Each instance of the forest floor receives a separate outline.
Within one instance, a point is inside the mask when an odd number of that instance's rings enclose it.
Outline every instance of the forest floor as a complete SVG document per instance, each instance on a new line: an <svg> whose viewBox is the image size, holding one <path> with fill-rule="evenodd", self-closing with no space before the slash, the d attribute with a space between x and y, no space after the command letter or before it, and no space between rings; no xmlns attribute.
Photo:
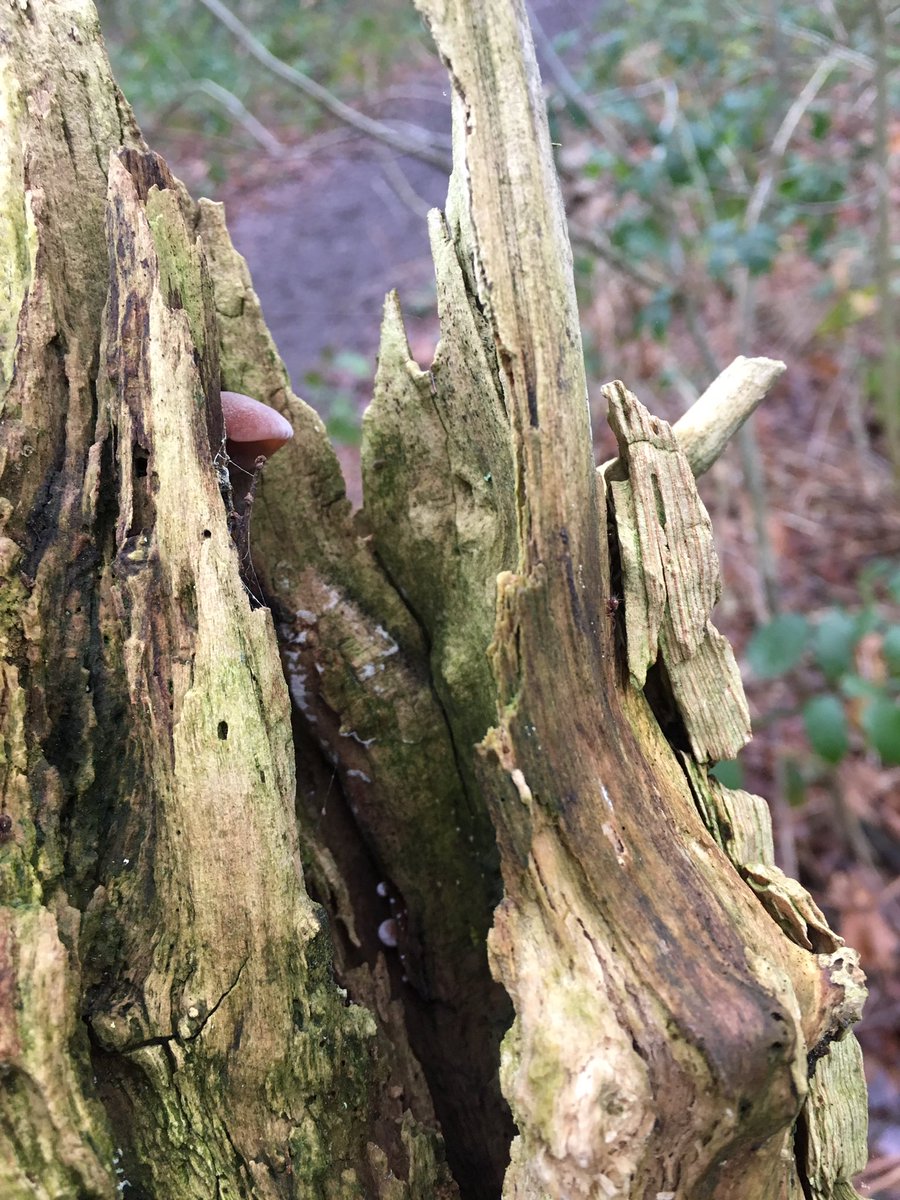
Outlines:
<svg viewBox="0 0 900 1200"><path fill-rule="evenodd" d="M355 505L360 503L358 419L370 395L384 295L396 286L406 315L413 357L427 367L439 335L424 213L445 199L446 175L411 158L400 158L339 129L291 146L281 158L235 153L217 199L224 200L232 239L248 261L266 318L298 394L318 408L333 435ZM900 768L884 768L852 728L850 753L833 769L815 758L804 735L799 705L820 683L803 667L774 682L755 678L744 657L749 638L769 614L758 565L751 506L736 447L701 482L701 492L711 514L723 572L723 596L716 618L742 663L757 736L742 757L743 785L770 798L780 865L803 880L836 928L861 952L871 992L859 1035L864 1048L870 1092L872 1161L860 1184L864 1195L889 1200L900 1198ZM900 564L900 512L896 490L860 382L867 326L828 340L818 333L824 310L813 297L806 266L800 257L780 264L762 285L756 345L737 346L725 319L707 313L707 334L726 362L739 351L784 359L789 368L755 419L768 497L766 525L775 555L779 609L815 617L837 606L853 613L869 601L886 620L900 622L900 606L865 572L877 558ZM621 378L659 415L674 421L687 405L683 394L658 384L667 363L690 360L694 352L676 325L664 345L633 329L634 302L627 286L598 269L591 292L581 297L583 324L595 366L590 388L598 462L610 456L612 440L604 424L599 388L606 378ZM368 109L376 116L409 116L437 131L449 129L447 86L442 71L400 79ZM195 193L206 172L205 150L185 142L161 148ZM863 638L856 650L856 671L875 679L885 668L877 638Z"/></svg>

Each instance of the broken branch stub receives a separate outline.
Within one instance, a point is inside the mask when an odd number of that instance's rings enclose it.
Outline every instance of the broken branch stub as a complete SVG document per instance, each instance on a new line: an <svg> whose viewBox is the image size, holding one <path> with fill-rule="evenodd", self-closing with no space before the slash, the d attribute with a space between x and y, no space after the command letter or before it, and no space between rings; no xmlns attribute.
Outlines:
<svg viewBox="0 0 900 1200"><path fill-rule="evenodd" d="M735 434L753 413L785 369L785 363L763 357L749 358L739 356L725 368L672 427L676 442L685 455L695 478L705 473L721 455ZM621 477L622 468L618 459L611 459L598 468L609 480Z"/></svg>
<svg viewBox="0 0 900 1200"><path fill-rule="evenodd" d="M704 474L720 456L733 437L758 406L785 369L785 363L763 357L748 358L739 356L721 372L698 399L672 427L677 443L685 454L695 477Z"/></svg>

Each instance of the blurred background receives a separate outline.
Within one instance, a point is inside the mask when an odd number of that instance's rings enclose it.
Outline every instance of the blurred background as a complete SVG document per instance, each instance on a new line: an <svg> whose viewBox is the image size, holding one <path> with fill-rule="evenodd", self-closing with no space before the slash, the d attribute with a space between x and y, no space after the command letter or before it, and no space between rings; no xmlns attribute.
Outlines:
<svg viewBox="0 0 900 1200"><path fill-rule="evenodd" d="M737 353L784 359L789 368L748 429L699 485L714 525L725 585L716 621L735 646L744 672L757 736L738 761L716 768L725 783L765 794L772 806L779 864L809 887L831 921L861 953L872 991L861 1028L871 1096L872 1160L862 1182L869 1196L900 1198L900 313L900 4L879 0L795 2L533 0L530 9L573 242L598 462L614 452L599 390L604 381L621 377L653 412L674 421ZM410 0L216 0L103 0L98 4L114 69L148 139L193 191L225 202L231 236L249 263L266 317L299 395L319 409L339 452L352 498L359 504L358 425L371 391L383 294L397 286L417 361L427 366L439 337L424 214L444 200L450 156L448 83Z"/></svg>

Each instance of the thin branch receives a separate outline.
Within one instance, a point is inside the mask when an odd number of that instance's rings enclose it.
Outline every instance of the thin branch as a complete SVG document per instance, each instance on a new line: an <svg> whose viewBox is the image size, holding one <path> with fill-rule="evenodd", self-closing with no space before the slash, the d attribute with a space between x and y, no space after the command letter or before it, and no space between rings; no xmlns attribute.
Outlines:
<svg viewBox="0 0 900 1200"><path fill-rule="evenodd" d="M607 120L600 114L589 96L584 91L561 58L541 25L533 6L528 4L528 16L535 45L543 57L548 69L561 93L571 105L579 111L594 130L621 157L627 157L628 146L612 122Z"/></svg>
<svg viewBox="0 0 900 1200"><path fill-rule="evenodd" d="M777 171L799 123L839 61L838 53L832 53L821 60L805 85L790 106L773 138L767 160L754 188L747 206L744 225L746 229L753 229L758 224L770 196Z"/></svg>
<svg viewBox="0 0 900 1200"><path fill-rule="evenodd" d="M746 358L740 355L714 381L672 428L680 448L684 451L693 474L697 477L706 471L722 453L730 440L750 416L785 369L785 363L765 358ZM611 476L615 458L599 466L598 470Z"/></svg>
<svg viewBox="0 0 900 1200"><path fill-rule="evenodd" d="M426 219L433 206L420 195L412 185L394 156L390 155L385 148L378 146L377 152L381 161L384 174L384 181L389 189L400 202L420 219ZM378 180L373 180L373 186L377 186Z"/></svg>
<svg viewBox="0 0 900 1200"><path fill-rule="evenodd" d="M712 225L717 219L717 214L715 200L708 176L701 162L694 137L689 124L679 106L677 113L677 127L683 149L690 164L691 177L698 192L707 225Z"/></svg>
<svg viewBox="0 0 900 1200"><path fill-rule="evenodd" d="M192 91L201 92L223 106L236 121L261 145L274 157L284 156L285 148L275 135L267 128L251 113L237 96L213 80L205 79L191 86Z"/></svg>
<svg viewBox="0 0 900 1200"><path fill-rule="evenodd" d="M220 0L199 0L231 32L253 57L279 78L293 86L340 120L366 135L400 152L420 159L449 173L451 165L446 155L425 140L410 140L382 122L373 119L346 104L310 77L287 64L272 54Z"/></svg>
<svg viewBox="0 0 900 1200"><path fill-rule="evenodd" d="M570 238L573 243L590 251L609 265L630 277L634 282L653 291L657 291L672 284L672 280L656 272L645 264L636 263L611 243L605 233L570 222L569 227Z"/></svg>
<svg viewBox="0 0 900 1200"><path fill-rule="evenodd" d="M766 358L747 358L740 356L733 361L712 383L681 419L674 424L673 429L681 449L685 452L695 476L703 474L719 457L731 439L756 408L786 368L783 362Z"/></svg>
<svg viewBox="0 0 900 1200"><path fill-rule="evenodd" d="M796 39L806 41L817 46L826 51L829 55L833 54L848 65L872 73L875 68L875 62L872 57L854 49L837 43L826 35L812 29L804 28L782 18L762 16L763 23L772 24L774 20L782 32ZM728 7L735 13L754 23L760 18L759 14L748 9L739 3L730 3Z"/></svg>
<svg viewBox="0 0 900 1200"><path fill-rule="evenodd" d="M817 6L823 13L831 23L834 38L836 42L846 42L849 38L849 34L838 13L833 0L819 0Z"/></svg>

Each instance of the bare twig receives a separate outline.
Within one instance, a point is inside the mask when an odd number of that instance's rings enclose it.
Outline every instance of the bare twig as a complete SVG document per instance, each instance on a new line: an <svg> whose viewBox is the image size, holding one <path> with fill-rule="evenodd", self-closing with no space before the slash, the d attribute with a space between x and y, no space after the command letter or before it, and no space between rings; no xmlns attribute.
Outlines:
<svg viewBox="0 0 900 1200"><path fill-rule="evenodd" d="M799 26L781 17L763 16L764 22L769 23L776 20L780 30L791 37L809 42L834 55L849 66L869 72L873 72L875 67L874 59L867 55L850 47L837 43L826 35L816 30ZM733 12L754 23L759 19L760 14L746 8L740 3L732 3L728 5Z"/></svg>
<svg viewBox="0 0 900 1200"><path fill-rule="evenodd" d="M833 0L820 0L817 6L824 13L831 23L833 35L837 42L845 42L850 38L846 27L841 19Z"/></svg>
<svg viewBox="0 0 900 1200"><path fill-rule="evenodd" d="M540 51L557 87L569 103L580 112L597 134L621 157L627 157L628 147L613 123L602 116L590 98L584 91L561 58L543 28L532 5L528 5L529 20L536 48Z"/></svg>
<svg viewBox="0 0 900 1200"><path fill-rule="evenodd" d="M805 85L790 106L773 138L766 162L755 185L746 210L744 223L745 229L753 229L759 222L769 199L777 171L800 121L831 73L838 66L839 56L834 52L821 60Z"/></svg>
<svg viewBox="0 0 900 1200"><path fill-rule="evenodd" d="M348 105L310 77L277 58L250 31L220 0L199 0L203 5L236 37L252 56L279 78L295 87L340 120L366 135L400 152L420 159L449 173L451 164L446 155L435 147L426 139L409 139L382 122L372 119Z"/></svg>
<svg viewBox="0 0 900 1200"><path fill-rule="evenodd" d="M190 87L192 91L203 93L224 107L235 120L261 145L274 157L281 157L285 152L285 148L275 135L260 122L246 107L238 97L213 80L205 79Z"/></svg>
<svg viewBox="0 0 900 1200"><path fill-rule="evenodd" d="M701 162L694 137L688 122L679 108L677 112L677 127L680 141L690 166L691 177L697 190L706 224L711 226L717 219L717 214L715 200L708 176Z"/></svg>
<svg viewBox="0 0 900 1200"><path fill-rule="evenodd" d="M590 251L609 265L627 275L635 282L655 292L672 283L670 279L644 264L635 262L612 244L606 234L598 229L589 229L570 221L569 231L572 242Z"/></svg>
<svg viewBox="0 0 900 1200"><path fill-rule="evenodd" d="M776 177L791 140L802 118L840 60L840 55L834 50L819 62L809 79L790 105L773 137L769 151L750 196L744 216L744 228L749 231L758 227L770 198ZM737 438L745 480L752 506L757 555L767 611L763 615L768 618L779 609L779 589L776 556L768 528L769 507L761 456L753 422L748 422L739 430ZM741 344L749 348L753 344L756 320L756 304L754 282L745 265L739 272L737 292L739 297Z"/></svg>
<svg viewBox="0 0 900 1200"><path fill-rule="evenodd" d="M420 195L412 185L395 158L384 148L379 146L377 150L384 174L382 182L399 201L420 219L426 219L433 206ZM373 180L374 187L377 181Z"/></svg>

